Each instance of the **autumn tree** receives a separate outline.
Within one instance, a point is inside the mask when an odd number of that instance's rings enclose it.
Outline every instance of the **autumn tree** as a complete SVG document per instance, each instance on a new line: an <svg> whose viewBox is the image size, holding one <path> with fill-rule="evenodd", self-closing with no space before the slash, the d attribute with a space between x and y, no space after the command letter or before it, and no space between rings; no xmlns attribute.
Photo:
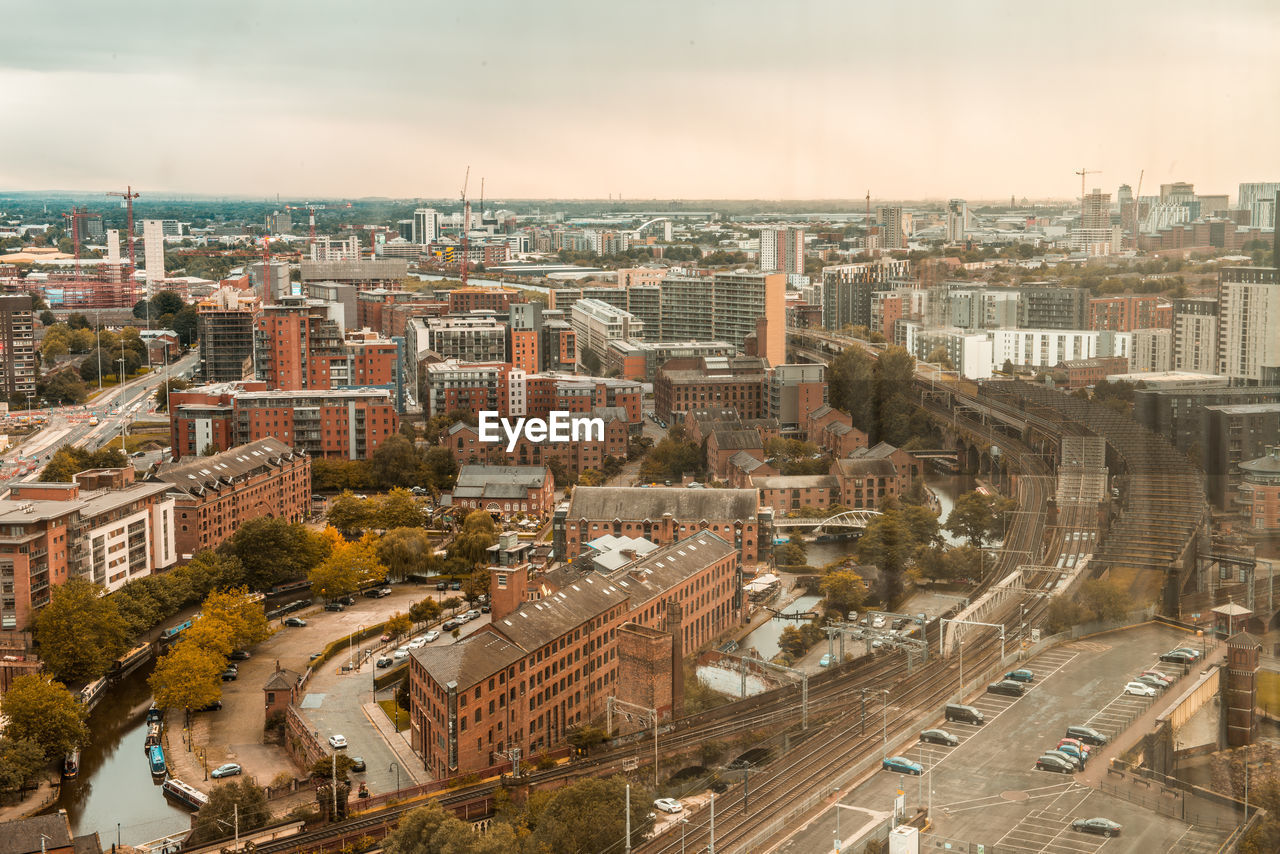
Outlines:
<svg viewBox="0 0 1280 854"><path fill-rule="evenodd" d="M39 746L46 761L52 760L87 744L90 736L85 720L87 716L84 706L62 683L36 675L23 675L14 679L7 691L0 698L0 712L6 720L5 741L27 741Z"/></svg>
<svg viewBox="0 0 1280 854"><path fill-rule="evenodd" d="M326 518L327 523L345 534L357 535L374 525L375 503L368 499L359 498L349 490L345 490L329 502Z"/></svg>
<svg viewBox="0 0 1280 854"><path fill-rule="evenodd" d="M167 379L158 386L154 395L154 399L156 403L156 410L162 412L167 411L168 405L168 396L170 392L175 390L179 391L191 388L191 383L183 377L174 377Z"/></svg>
<svg viewBox="0 0 1280 854"><path fill-rule="evenodd" d="M271 818L265 791L249 779L240 778L231 782L224 782L214 786L208 797L208 803L197 812L194 819L192 832L187 842L193 844L201 844L232 835L237 826L241 834L263 827Z"/></svg>
<svg viewBox="0 0 1280 854"><path fill-rule="evenodd" d="M128 464L128 459L118 446L106 446L96 451L91 451L67 444L58 448L40 475L39 482L71 482L75 474L92 468L119 468Z"/></svg>
<svg viewBox="0 0 1280 854"><path fill-rule="evenodd" d="M240 587L224 591L210 593L203 601L200 618L196 622L197 626L202 620L215 621L224 626L233 649L244 649L265 639L271 633L261 601L251 601L247 587Z"/></svg>
<svg viewBox="0 0 1280 854"><path fill-rule="evenodd" d="M300 524L273 517L262 517L245 521L223 545L223 551L239 558L244 570L244 582L253 590L267 590L282 581L306 577L309 571L327 557L325 542Z"/></svg>
<svg viewBox="0 0 1280 854"><path fill-rule="evenodd" d="M104 674L117 656L124 652L127 641L124 625L115 603L111 598L102 596L102 588L82 578L74 577L54 587L49 604L38 612L35 622L35 637L40 649L40 655L46 666L56 678L75 682L89 681Z"/></svg>
<svg viewBox="0 0 1280 854"><path fill-rule="evenodd" d="M423 524L425 517L420 500L402 487L396 487L378 501L374 512L375 526L383 530L399 528L420 528Z"/></svg>
<svg viewBox="0 0 1280 854"><path fill-rule="evenodd" d="M180 642L158 661L148 682L157 705L162 708L191 710L202 708L221 698L221 674L225 666L225 658L187 639Z"/></svg>
<svg viewBox="0 0 1280 854"><path fill-rule="evenodd" d="M352 594L361 588L386 579L387 569L378 558L373 538L367 536L359 541L337 545L326 559L313 569L308 575L313 595L332 599Z"/></svg>
<svg viewBox="0 0 1280 854"><path fill-rule="evenodd" d="M384 628L386 633L390 635L394 638L399 638L409 633L413 627L413 622L410 616L396 611L386 622Z"/></svg>
<svg viewBox="0 0 1280 854"><path fill-rule="evenodd" d="M558 790L538 813L534 823L533 842L549 851L606 851L614 848L625 835L625 779L620 776L605 778L586 778ZM653 794L634 782L631 787L630 811L631 847L637 847L643 843L646 833L646 818Z"/></svg>
<svg viewBox="0 0 1280 854"><path fill-rule="evenodd" d="M17 739L7 738L0 741L0 791L23 790L39 779L47 765L44 749L37 743L29 739Z"/></svg>
<svg viewBox="0 0 1280 854"><path fill-rule="evenodd" d="M387 567L391 578L402 580L410 575L426 575L438 570L440 561L436 556L429 535L422 527L406 528L397 527L387 531L378 541L376 548L379 559Z"/></svg>
<svg viewBox="0 0 1280 854"><path fill-rule="evenodd" d="M1093 616L1094 620L1115 621L1124 618L1133 603L1127 592L1117 581L1109 579L1089 579L1082 584L1079 595L1080 602Z"/></svg>
<svg viewBox="0 0 1280 854"><path fill-rule="evenodd" d="M466 517L462 529L455 538L449 549L450 557L456 556L474 565L486 561L488 548L496 543L498 538L498 528L489 513L483 510L472 510Z"/></svg>
<svg viewBox="0 0 1280 854"><path fill-rule="evenodd" d="M860 609L866 599L868 592L866 584L860 575L848 569L838 569L825 574L820 583L820 591L826 602L828 607L837 609L841 614Z"/></svg>

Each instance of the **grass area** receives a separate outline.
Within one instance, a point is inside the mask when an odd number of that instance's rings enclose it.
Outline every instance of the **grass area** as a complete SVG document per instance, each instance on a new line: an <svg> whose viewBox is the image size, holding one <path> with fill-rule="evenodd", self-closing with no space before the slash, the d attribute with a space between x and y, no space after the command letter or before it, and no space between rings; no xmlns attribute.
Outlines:
<svg viewBox="0 0 1280 854"><path fill-rule="evenodd" d="M148 446L157 445L167 448L170 443L170 434L167 430L160 430L130 431L125 438L125 445L129 454L144 450L153 450Z"/></svg>
<svg viewBox="0 0 1280 854"><path fill-rule="evenodd" d="M395 725L397 732L406 730L409 726L409 715L407 711L400 708L393 699L378 701L378 704L387 716Z"/></svg>
<svg viewBox="0 0 1280 854"><path fill-rule="evenodd" d="M1259 670L1258 678L1257 705L1273 715L1280 711L1280 673L1269 671Z"/></svg>

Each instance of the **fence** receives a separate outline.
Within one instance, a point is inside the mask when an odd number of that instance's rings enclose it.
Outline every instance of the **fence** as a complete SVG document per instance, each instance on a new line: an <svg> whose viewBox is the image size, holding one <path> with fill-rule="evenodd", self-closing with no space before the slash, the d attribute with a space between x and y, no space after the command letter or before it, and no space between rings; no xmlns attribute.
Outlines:
<svg viewBox="0 0 1280 854"><path fill-rule="evenodd" d="M291 704L286 708L285 723L285 738L286 748L293 759L302 767L308 769L321 759L326 758L328 754L319 740L318 733L313 732L299 713L296 707Z"/></svg>
<svg viewBox="0 0 1280 854"><path fill-rule="evenodd" d="M1245 805L1229 796L1208 790L1146 768L1114 760L1099 785L1100 790L1163 815L1203 827L1218 830L1234 830L1245 818ZM1254 815L1259 809L1255 806L1249 806L1249 816Z"/></svg>

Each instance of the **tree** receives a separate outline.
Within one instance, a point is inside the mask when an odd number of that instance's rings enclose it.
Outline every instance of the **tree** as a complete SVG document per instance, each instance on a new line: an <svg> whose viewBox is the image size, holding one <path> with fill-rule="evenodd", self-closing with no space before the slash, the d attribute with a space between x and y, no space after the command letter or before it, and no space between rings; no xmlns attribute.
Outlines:
<svg viewBox="0 0 1280 854"><path fill-rule="evenodd" d="M663 482L667 480L680 481L686 473L700 478L705 471L705 456L702 448L697 444L689 440L682 425L677 423L669 430L667 435L651 450L642 463L640 469L640 479L647 481Z"/></svg>
<svg viewBox="0 0 1280 854"><path fill-rule="evenodd" d="M386 854L439 854L439 848L431 842L436 833L447 820L453 818L451 814L445 812L438 801L432 801L424 806L414 809L402 817L396 829L383 840L383 849Z"/></svg>
<svg viewBox="0 0 1280 854"><path fill-rule="evenodd" d="M933 348L930 352L926 361L938 365L945 370L954 370L954 366L950 358L948 350L945 346L940 345Z"/></svg>
<svg viewBox="0 0 1280 854"><path fill-rule="evenodd" d="M462 530L455 538L449 549L450 556L456 556L474 565L486 560L488 548L496 543L498 538L497 527L489 513L483 510L478 509L470 512L465 518Z"/></svg>
<svg viewBox="0 0 1280 854"><path fill-rule="evenodd" d="M51 310L46 309L41 311L39 315L40 322L47 327L54 325L56 322L56 317Z"/></svg>
<svg viewBox="0 0 1280 854"><path fill-rule="evenodd" d="M174 314L171 321L167 326L176 332L182 345L188 347L192 346L196 341L198 324L198 315L194 306L187 305Z"/></svg>
<svg viewBox="0 0 1280 854"><path fill-rule="evenodd" d="M899 510L888 510L869 522L858 542L858 553L860 562L874 565L879 569L878 596L887 606L891 606L902 593L902 576L908 557L914 552L917 545L912 536L911 528L904 520Z"/></svg>
<svg viewBox="0 0 1280 854"><path fill-rule="evenodd" d="M1057 634L1083 622L1089 618L1089 611L1074 600L1059 596L1052 598L1046 611L1045 620L1047 631L1051 634Z"/></svg>
<svg viewBox="0 0 1280 854"><path fill-rule="evenodd" d="M438 619L441 612L440 602L428 597L410 606L408 617L416 624L426 624Z"/></svg>
<svg viewBox="0 0 1280 854"><path fill-rule="evenodd" d="M221 698L221 674L225 667L225 659L217 653L202 647L191 639L184 639L158 661L148 682L157 705L164 709L199 709Z"/></svg>
<svg viewBox="0 0 1280 854"><path fill-rule="evenodd" d="M270 517L249 520L241 525L224 545L226 552L239 558L243 567L245 583L253 590L265 590L285 580L305 577L309 571L328 556L327 546L320 538L301 525Z"/></svg>
<svg viewBox="0 0 1280 854"><path fill-rule="evenodd" d="M371 537L352 543L341 543L335 547L328 557L313 569L308 575L313 595L332 599L352 594L362 587L386 578L386 567L379 562Z"/></svg>
<svg viewBox="0 0 1280 854"><path fill-rule="evenodd" d="M368 499L357 498L350 490L345 490L330 502L326 518L328 523L345 534L358 534L373 525L375 505Z"/></svg>
<svg viewBox="0 0 1280 854"><path fill-rule="evenodd" d="M401 434L397 433L385 439L372 454L369 459L372 480L377 488L388 488L398 486L406 487L420 485L425 478L425 470L421 459L413 443Z"/></svg>
<svg viewBox="0 0 1280 854"><path fill-rule="evenodd" d="M994 510L994 501L992 496L976 491L972 491L959 496L956 500L944 526L952 534L966 538L971 545L980 548L986 537L994 532L998 520Z"/></svg>
<svg viewBox="0 0 1280 854"><path fill-rule="evenodd" d="M582 851L601 852L613 849L625 834L625 779L620 776L605 778L586 778L558 790L537 814L534 823L533 842L546 850L559 852ZM646 833L646 815L650 808L652 793L633 783L630 804L631 847L636 847L643 843Z"/></svg>
<svg viewBox="0 0 1280 854"><path fill-rule="evenodd" d="M0 713L6 718L5 741L27 741L39 746L46 761L60 757L88 743L90 735L85 719L87 715L84 706L62 683L35 675L24 675L14 679L7 691L0 698Z"/></svg>
<svg viewBox="0 0 1280 854"><path fill-rule="evenodd" d="M200 844L232 835L237 826L241 834L264 826L271 818L265 791L248 779L241 778L233 782L225 782L214 786L208 797L208 803L197 812L194 819L192 833L186 842L194 844Z"/></svg>
<svg viewBox="0 0 1280 854"><path fill-rule="evenodd" d="M120 614L113 600L102 596L102 588L79 577L73 577L54 588L49 604L38 612L35 622L35 636L40 648L40 656L55 678L74 682L89 681L106 673L113 660L125 650L127 640Z"/></svg>
<svg viewBox="0 0 1280 854"><path fill-rule="evenodd" d="M1094 620L1115 621L1124 618L1128 611L1131 600L1124 588L1116 580L1106 579L1090 579L1082 584L1079 596L1082 605L1091 612Z"/></svg>
<svg viewBox="0 0 1280 854"><path fill-rule="evenodd" d="M203 600L200 620L215 620L220 622L230 634L229 640L233 649L244 649L269 637L270 631L262 603L250 600L248 588L240 587L229 590L212 592Z"/></svg>
<svg viewBox="0 0 1280 854"><path fill-rule="evenodd" d="M88 393L87 387L75 371L67 370L60 370L45 376L43 389L39 391L41 396L53 403L62 404L81 404L87 399Z"/></svg>
<svg viewBox="0 0 1280 854"><path fill-rule="evenodd" d="M391 578L402 580L410 575L425 575L439 568L439 560L435 557L429 534L419 526L415 528L394 528L388 531L379 539L376 548L379 559L388 569Z"/></svg>
<svg viewBox="0 0 1280 854"><path fill-rule="evenodd" d="M841 614L860 609L865 601L868 593L866 585L861 576L850 570L836 570L825 574L820 583L820 590L829 607L838 610Z"/></svg>
<svg viewBox="0 0 1280 854"><path fill-rule="evenodd" d="M39 778L47 764L43 748L37 743L28 739L16 739L7 738L0 741L0 791L21 790L27 788L31 783Z"/></svg>
<svg viewBox="0 0 1280 854"><path fill-rule="evenodd" d="M420 501L407 490L401 487L394 488L377 503L374 513L377 527L386 530L397 528L416 528L422 526L425 516Z"/></svg>
<svg viewBox="0 0 1280 854"><path fill-rule="evenodd" d="M792 537L790 542L780 544L773 546L773 555L775 564L779 566L803 566L807 560L807 550L804 540L799 537Z"/></svg>
<svg viewBox="0 0 1280 854"><path fill-rule="evenodd" d="M409 615L404 614L400 612L396 612L385 622L385 632L394 638L398 638L407 634L412 631L413 623Z"/></svg>
<svg viewBox="0 0 1280 854"><path fill-rule="evenodd" d="M799 629L795 626L787 626L782 631L779 638L779 648L790 656L793 660L803 655L807 648Z"/></svg>
<svg viewBox="0 0 1280 854"><path fill-rule="evenodd" d="M95 451L91 451L70 445L62 445L54 454L39 478L39 482L71 482L75 474L92 468L117 468L125 466L128 462L127 456L116 446L108 446Z"/></svg>
<svg viewBox="0 0 1280 854"><path fill-rule="evenodd" d="M175 377L166 380L158 386L154 396L157 406L157 411L167 411L168 399L169 392L175 390L182 390L191 388L191 383L183 377Z"/></svg>

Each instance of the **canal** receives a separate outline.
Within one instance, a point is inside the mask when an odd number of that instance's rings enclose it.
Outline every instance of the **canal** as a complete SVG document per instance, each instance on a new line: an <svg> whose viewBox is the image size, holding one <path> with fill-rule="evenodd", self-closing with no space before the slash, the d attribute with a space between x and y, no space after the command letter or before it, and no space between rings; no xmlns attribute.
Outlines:
<svg viewBox="0 0 1280 854"><path fill-rule="evenodd" d="M74 834L98 832L104 848L118 840L125 845L134 845L187 829L190 825L190 812L171 805L151 776L144 751L146 713L152 702L147 680L153 665L147 664L108 690L90 716L91 743L82 751L80 773L76 779L65 781L59 797L45 812L66 809ZM171 735L171 742L181 745L181 737L176 732Z"/></svg>

